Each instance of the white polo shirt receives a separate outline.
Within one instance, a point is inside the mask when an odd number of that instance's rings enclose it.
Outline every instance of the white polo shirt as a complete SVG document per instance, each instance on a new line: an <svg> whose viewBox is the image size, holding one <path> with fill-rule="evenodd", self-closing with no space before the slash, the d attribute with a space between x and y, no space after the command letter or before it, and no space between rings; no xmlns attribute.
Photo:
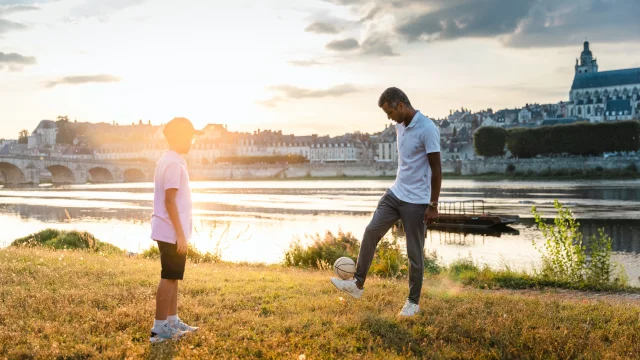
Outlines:
<svg viewBox="0 0 640 360"><path fill-rule="evenodd" d="M440 152L440 133L434 122L418 111L408 126L405 127L404 122L396 125L398 153L398 166L396 180L390 189L397 198L408 203L419 204L428 204L431 200L431 183L432 173L428 159L426 154Z"/></svg>
<svg viewBox="0 0 640 360"><path fill-rule="evenodd" d="M175 244L177 240L177 234L169 215L165 205L165 191L168 189L177 189L176 202L180 220L186 240L191 239L192 233L192 203L188 172L184 158L174 151L170 150L165 152L160 160L158 161L154 177L154 195L153 212L151 221L152 229L151 237L153 240L166 242Z"/></svg>

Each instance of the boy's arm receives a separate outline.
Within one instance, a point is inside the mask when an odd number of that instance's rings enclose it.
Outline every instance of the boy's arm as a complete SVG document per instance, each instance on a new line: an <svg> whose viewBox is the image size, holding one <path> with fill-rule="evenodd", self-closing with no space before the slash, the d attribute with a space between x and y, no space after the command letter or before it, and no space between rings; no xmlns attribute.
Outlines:
<svg viewBox="0 0 640 360"><path fill-rule="evenodd" d="M172 188L165 190L165 206L169 215L171 221L173 225L176 232L177 238L176 244L177 246L177 252L180 254L186 254L188 247L187 243L181 223L180 219L177 205L176 201L176 197L178 189Z"/></svg>

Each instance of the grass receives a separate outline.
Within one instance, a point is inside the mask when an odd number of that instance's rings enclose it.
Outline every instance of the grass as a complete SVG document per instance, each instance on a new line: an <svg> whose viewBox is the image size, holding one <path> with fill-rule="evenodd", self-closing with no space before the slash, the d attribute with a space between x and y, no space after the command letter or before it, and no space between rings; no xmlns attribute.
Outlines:
<svg viewBox="0 0 640 360"><path fill-rule="evenodd" d="M39 248L9 247L0 252L0 358L41 358L80 359L93 357L108 358L298 358L304 354L307 359L330 358L394 359L403 358L563 358L640 358L640 307L628 301L618 302L560 298L550 294L539 296L500 293L463 287L443 276L428 277L423 285L422 314L413 319L399 320L395 315L404 302L407 291L406 280L370 278L363 299L354 301L337 292L328 282L330 271L268 266L236 265L225 263L188 264L185 281L181 282L180 315L190 323L202 327L201 331L180 341L152 346L147 341L153 317L155 289L160 269L157 261L81 250L54 250Z"/></svg>

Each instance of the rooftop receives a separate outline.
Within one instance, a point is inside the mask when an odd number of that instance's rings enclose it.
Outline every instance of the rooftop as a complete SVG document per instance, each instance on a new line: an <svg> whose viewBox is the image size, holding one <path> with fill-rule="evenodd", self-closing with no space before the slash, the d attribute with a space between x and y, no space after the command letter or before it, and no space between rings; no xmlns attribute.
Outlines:
<svg viewBox="0 0 640 360"><path fill-rule="evenodd" d="M599 72L591 73L580 73L576 74L571 88L573 90L593 88L636 84L640 84L640 68L633 68L627 69Z"/></svg>

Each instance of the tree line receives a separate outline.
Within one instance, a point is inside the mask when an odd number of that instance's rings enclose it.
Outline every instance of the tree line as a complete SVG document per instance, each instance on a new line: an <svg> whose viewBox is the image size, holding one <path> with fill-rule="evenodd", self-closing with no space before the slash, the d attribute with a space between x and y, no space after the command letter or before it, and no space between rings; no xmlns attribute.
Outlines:
<svg viewBox="0 0 640 360"><path fill-rule="evenodd" d="M523 158L560 154L591 156L597 156L607 152L624 152L640 150L640 122L632 120L607 123L594 123L582 122L574 124L563 125L545 126L534 128L522 128L506 129L498 127L480 127L474 134L474 148L477 155L488 157L501 156L505 155L505 147L514 157Z"/></svg>

